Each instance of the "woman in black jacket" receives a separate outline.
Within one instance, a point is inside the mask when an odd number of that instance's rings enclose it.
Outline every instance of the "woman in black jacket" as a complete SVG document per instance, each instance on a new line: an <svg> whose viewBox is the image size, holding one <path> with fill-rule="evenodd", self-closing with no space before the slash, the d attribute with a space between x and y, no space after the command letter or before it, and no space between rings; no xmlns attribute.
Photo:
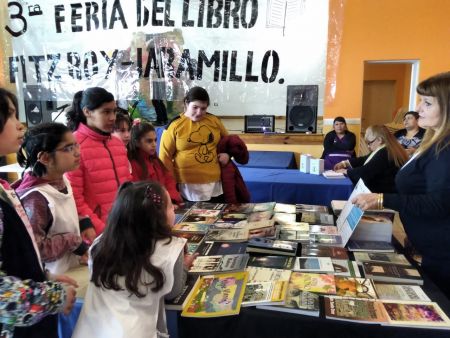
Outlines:
<svg viewBox="0 0 450 338"><path fill-rule="evenodd" d="M379 125L375 125L367 128L365 135L365 140L371 152L369 155L339 162L335 165L334 170L346 174L355 185L361 178L370 191L379 193L386 192L396 192L395 183L395 176L402 165L407 161L408 157L405 151L394 137L385 126Z"/></svg>
<svg viewBox="0 0 450 338"><path fill-rule="evenodd" d="M395 182L398 190L397 194L360 194L351 201L364 210L382 206L399 211L401 220L410 241L422 256L422 268L450 299L450 181L450 72L436 75L420 83L417 88L420 99L417 109L419 116L419 126L427 129L423 141L413 156L401 169L397 175Z"/></svg>

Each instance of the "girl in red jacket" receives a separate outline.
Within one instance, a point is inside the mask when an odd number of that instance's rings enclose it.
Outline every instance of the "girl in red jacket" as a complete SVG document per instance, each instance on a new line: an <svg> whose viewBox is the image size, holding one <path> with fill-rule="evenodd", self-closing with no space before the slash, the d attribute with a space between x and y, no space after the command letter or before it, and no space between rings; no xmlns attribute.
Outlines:
<svg viewBox="0 0 450 338"><path fill-rule="evenodd" d="M158 158L156 150L157 140L155 129L151 123L142 122L137 118L133 123L131 130L131 139L127 146L128 150L128 158L131 164L133 180L138 181L149 180L158 182L166 188L172 200L175 204L180 205L183 201L179 193L176 188L176 182L172 175L165 167L161 160Z"/></svg>
<svg viewBox="0 0 450 338"><path fill-rule="evenodd" d="M74 97L71 110L67 113L68 125L74 132L75 139L80 146L80 168L65 174L71 183L79 217L86 216L90 218L95 227L95 231L91 230L90 234L86 235L87 239L92 240L104 231L105 223L119 187L123 182L132 180L125 146L119 138L110 136L114 128L116 117L116 103L112 94L100 87L94 87L77 92Z"/></svg>

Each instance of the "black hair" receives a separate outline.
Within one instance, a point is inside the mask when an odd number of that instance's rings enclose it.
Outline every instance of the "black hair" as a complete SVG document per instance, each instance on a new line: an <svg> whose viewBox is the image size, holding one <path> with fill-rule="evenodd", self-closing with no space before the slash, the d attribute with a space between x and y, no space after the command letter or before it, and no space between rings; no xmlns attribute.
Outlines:
<svg viewBox="0 0 450 338"><path fill-rule="evenodd" d="M17 154L17 160L20 165L26 169L31 167L31 174L37 177L41 177L47 173L47 169L42 163L38 161L38 156L40 152L44 152L53 153L58 146L63 140L65 134L71 131L69 128L63 124L54 122L43 123L31 128L26 131L24 140Z"/></svg>
<svg viewBox="0 0 450 338"><path fill-rule="evenodd" d="M128 153L128 158L130 161L134 160L138 162L142 170L142 177L139 178L142 180L148 180L148 170L141 152L138 146L140 139L146 134L152 131L156 133L156 131L153 125L147 122L141 122L133 125L130 130L130 140L127 146ZM155 158L150 159L158 162L163 170L166 170L165 166L158 156L155 156Z"/></svg>
<svg viewBox="0 0 450 338"><path fill-rule="evenodd" d="M419 118L419 114L415 111L409 111L405 113L403 117L404 119L407 115L411 115L414 116L417 121Z"/></svg>
<svg viewBox="0 0 450 338"><path fill-rule="evenodd" d="M94 110L98 108L105 103L109 102L114 101L114 97L112 93L109 92L103 88L99 87L92 87L86 89L82 91L77 92L74 96L71 109L66 113L68 127L73 131L77 129L80 123L87 124L86 118L83 112L83 108L85 107L90 110Z"/></svg>
<svg viewBox="0 0 450 338"><path fill-rule="evenodd" d="M116 120L115 121L114 127L114 131L116 131L120 130L122 124L125 123L128 125L129 129L131 129L131 120L129 116L127 111L121 108L117 108Z"/></svg>
<svg viewBox="0 0 450 338"><path fill-rule="evenodd" d="M187 104L194 101L199 101L206 102L209 107L210 101L210 99L208 93L204 88L196 86L196 87L191 88L187 93L184 99L184 103Z"/></svg>
<svg viewBox="0 0 450 338"><path fill-rule="evenodd" d="M150 258L155 252L156 241L167 240L167 245L172 241L171 229L167 222L167 216L166 211L168 200L165 193L165 189L157 182L125 182L120 188L107 220L107 225L101 237L92 249L93 267L91 280L96 286L118 291L124 288L118 283L119 277L124 277L124 285L126 290L140 298L145 297L148 292L143 291L142 285L156 292L163 287L165 277L161 269L153 265ZM142 278L142 272L146 272L151 276L152 280Z"/></svg>
<svg viewBox="0 0 450 338"><path fill-rule="evenodd" d="M344 117L340 116L339 116L335 118L333 122L333 126L336 122L340 122L345 124L346 126L346 121Z"/></svg>
<svg viewBox="0 0 450 338"><path fill-rule="evenodd" d="M18 119L18 103L17 98L14 94L7 90L3 88L0 88L0 132L3 132L3 129L6 123L6 122L10 116L8 99L12 102L15 108L16 112L16 116Z"/></svg>

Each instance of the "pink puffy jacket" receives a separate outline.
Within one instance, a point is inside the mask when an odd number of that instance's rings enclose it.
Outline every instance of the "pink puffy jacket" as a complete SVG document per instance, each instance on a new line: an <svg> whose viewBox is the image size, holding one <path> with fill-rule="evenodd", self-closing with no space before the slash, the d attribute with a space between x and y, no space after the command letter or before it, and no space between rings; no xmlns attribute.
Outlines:
<svg viewBox="0 0 450 338"><path fill-rule="evenodd" d="M120 184L126 181L131 181L130 167L125 146L118 138L100 134L89 128L85 124L80 124L78 128L74 133L75 138L80 145L80 152L81 156L79 169L66 174L71 183L78 213L81 216L89 216L95 228L97 235L101 234L105 226L105 223Z"/></svg>

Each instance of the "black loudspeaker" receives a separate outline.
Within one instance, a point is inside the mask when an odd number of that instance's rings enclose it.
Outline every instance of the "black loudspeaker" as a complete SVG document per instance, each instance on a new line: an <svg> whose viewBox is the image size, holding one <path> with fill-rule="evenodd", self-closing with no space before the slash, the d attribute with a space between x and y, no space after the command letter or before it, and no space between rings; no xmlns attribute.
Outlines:
<svg viewBox="0 0 450 338"><path fill-rule="evenodd" d="M39 124L43 122L52 122L52 113L56 107L56 99L51 91L47 89L37 85L28 85L23 89L24 97L24 102L25 112L28 128Z"/></svg>
<svg viewBox="0 0 450 338"><path fill-rule="evenodd" d="M287 87L287 96L286 119L286 132L291 133L316 133L317 127L318 92L318 85L291 85Z"/></svg>

